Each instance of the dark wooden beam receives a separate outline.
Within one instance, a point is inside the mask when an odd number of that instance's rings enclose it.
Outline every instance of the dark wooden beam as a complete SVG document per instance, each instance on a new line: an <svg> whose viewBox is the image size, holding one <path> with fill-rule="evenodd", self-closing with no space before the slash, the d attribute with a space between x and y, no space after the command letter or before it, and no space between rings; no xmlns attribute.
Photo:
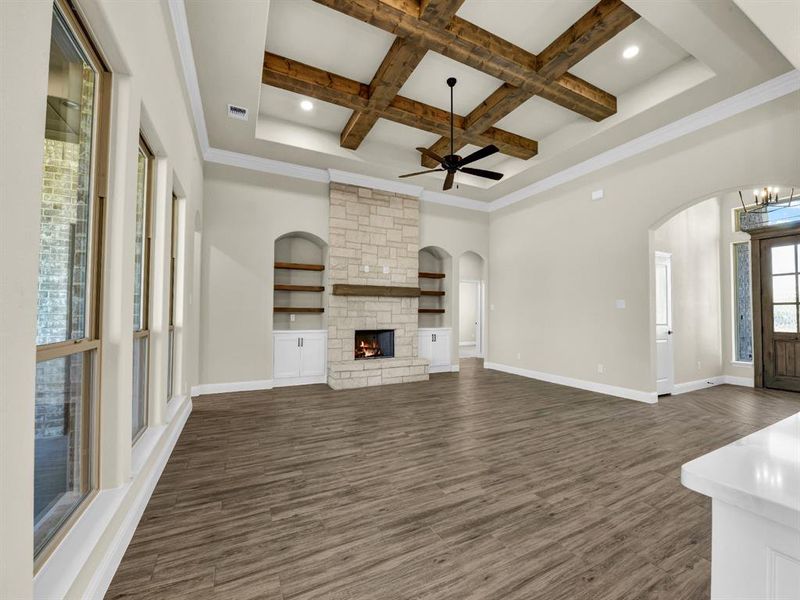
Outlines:
<svg viewBox="0 0 800 600"><path fill-rule="evenodd" d="M421 19L413 10L386 0L314 0L319 3L408 40L417 45L436 52L500 79L516 87L523 87L536 93L543 88L548 92L543 95L569 109L595 120L601 120L614 113L616 108L613 96L581 80L580 85L575 85L577 78L549 80L538 73L539 64L537 56L459 17L454 17L446 27L438 27Z"/></svg>
<svg viewBox="0 0 800 600"><path fill-rule="evenodd" d="M362 110L368 106L370 86L290 59L266 52L262 74L262 83L357 110ZM449 135L451 114L447 111L396 95L387 107L379 113L381 117L412 127L441 135ZM503 154L525 159L536 155L539 146L536 141L492 127L480 133L464 132L465 124L463 116L455 115L454 130L470 144L481 145L495 144Z"/></svg>
<svg viewBox="0 0 800 600"><path fill-rule="evenodd" d="M345 284L334 284L332 287L332 294L338 296L356 296L395 297L420 297L420 291L419 287L395 286L363 285Z"/></svg>
<svg viewBox="0 0 800 600"><path fill-rule="evenodd" d="M369 86L369 100L366 110L354 110L340 136L340 143L344 148L357 149L385 110L411 75L427 52L427 48L415 44L407 39L398 37L382 61ZM419 18L433 25L444 26L451 20L465 0L423 0L419 8Z"/></svg>
<svg viewBox="0 0 800 600"><path fill-rule="evenodd" d="M549 81L557 80L565 84L558 88L537 83L518 86L504 84L466 116L465 131L471 133L493 125L534 96L539 95L560 105L569 107L588 98L593 98L599 103L616 110L616 99L603 94L598 95L598 88L586 87L586 82L567 73L568 69L572 67L638 19L639 15L620 0L601 0L537 56L537 74ZM443 136L428 149L438 154L449 153L450 143L449 136ZM459 149L467 143L462 136L454 136L454 148ZM424 156L421 161L424 166L433 168L437 163Z"/></svg>
<svg viewBox="0 0 800 600"><path fill-rule="evenodd" d="M285 284L274 284L274 291L301 292L323 292L325 288L322 286L302 285Z"/></svg>

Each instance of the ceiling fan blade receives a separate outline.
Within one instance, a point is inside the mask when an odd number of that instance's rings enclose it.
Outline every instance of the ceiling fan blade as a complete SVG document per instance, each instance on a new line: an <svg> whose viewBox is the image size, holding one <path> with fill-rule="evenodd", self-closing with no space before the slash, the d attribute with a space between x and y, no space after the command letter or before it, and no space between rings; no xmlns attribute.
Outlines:
<svg viewBox="0 0 800 600"><path fill-rule="evenodd" d="M491 155L500 151L495 145L489 145L484 147L461 159L459 166L466 165Z"/></svg>
<svg viewBox="0 0 800 600"><path fill-rule="evenodd" d="M403 178L415 176L429 173L445 171L441 168L437 168L439 169L426 170L418 172L411 173L405 174L398 176L399 178Z"/></svg>
<svg viewBox="0 0 800 600"><path fill-rule="evenodd" d="M451 189L453 185L455 172L453 171L448 171L443 187L443 190L446 191Z"/></svg>
<svg viewBox="0 0 800 600"><path fill-rule="evenodd" d="M440 163L444 162L443 158L434 152L424 147L416 147L417 151L430 158Z"/></svg>
<svg viewBox="0 0 800 600"><path fill-rule="evenodd" d="M464 167L459 169L465 173L474 175L480 177L487 178L495 180L499 180L503 178L504 174L502 173L480 169L473 168L469 167Z"/></svg>

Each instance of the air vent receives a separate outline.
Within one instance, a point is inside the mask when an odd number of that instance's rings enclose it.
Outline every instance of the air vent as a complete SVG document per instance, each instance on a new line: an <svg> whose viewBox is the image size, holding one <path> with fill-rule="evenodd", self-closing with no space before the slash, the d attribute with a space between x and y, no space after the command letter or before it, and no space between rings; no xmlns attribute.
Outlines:
<svg viewBox="0 0 800 600"><path fill-rule="evenodd" d="M228 111L228 116L231 118L246 121L248 120L248 109L235 105L229 104L227 105Z"/></svg>

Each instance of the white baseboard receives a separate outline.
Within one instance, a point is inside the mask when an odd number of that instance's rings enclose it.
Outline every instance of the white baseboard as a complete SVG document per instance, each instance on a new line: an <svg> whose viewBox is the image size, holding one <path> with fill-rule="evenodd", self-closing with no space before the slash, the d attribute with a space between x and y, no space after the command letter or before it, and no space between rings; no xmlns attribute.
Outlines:
<svg viewBox="0 0 800 600"><path fill-rule="evenodd" d="M34 578L34 598L65 598L84 568L91 555L131 492L135 478L118 487L99 491ZM121 561L154 489L192 410L192 399L186 398L175 412L175 418L166 424L152 429L160 431L159 441L163 442L158 453L149 460L150 466L143 469L141 485L127 508L121 524L114 533L108 549L90 578L85 590L78 590L78 595L83 598L103 598Z"/></svg>
<svg viewBox="0 0 800 600"><path fill-rule="evenodd" d="M291 386L317 384L327 384L327 378L326 374L321 376L289 378L283 379L277 378L272 380L271 388L288 387ZM266 389L271 389L269 388L263 388Z"/></svg>
<svg viewBox="0 0 800 600"><path fill-rule="evenodd" d="M677 395L711 387L724 383L721 376L717 376L688 382L674 384L671 394L673 395Z"/></svg>
<svg viewBox="0 0 800 600"><path fill-rule="evenodd" d="M725 375L712 377L700 380L676 384L673 387L672 395L677 395L706 388L724 384L746 387L754 387L754 379L752 378Z"/></svg>
<svg viewBox="0 0 800 600"><path fill-rule="evenodd" d="M429 375L430 374L450 372L453 371L453 365L443 365L439 366L430 366L428 370Z"/></svg>
<svg viewBox="0 0 800 600"><path fill-rule="evenodd" d="M272 389L274 384L272 380L256 380L254 381L232 382L224 383L200 384L192 387L191 392L192 397L204 395L234 392L265 390Z"/></svg>
<svg viewBox="0 0 800 600"><path fill-rule="evenodd" d="M754 378L750 377L742 377L736 376L726 375L722 377L722 383L726 384L754 388Z"/></svg>
<svg viewBox="0 0 800 600"><path fill-rule="evenodd" d="M657 392L649 392L620 387L586 380L581 380L569 377L535 371L507 365L485 361L484 368L491 369L539 380L618 397L652 404L657 402Z"/></svg>

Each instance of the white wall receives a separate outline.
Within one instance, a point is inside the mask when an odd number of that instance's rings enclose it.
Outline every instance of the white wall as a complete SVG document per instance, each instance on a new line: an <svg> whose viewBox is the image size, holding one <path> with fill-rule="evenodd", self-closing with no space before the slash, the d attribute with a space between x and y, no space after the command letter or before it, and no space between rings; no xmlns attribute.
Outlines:
<svg viewBox="0 0 800 600"><path fill-rule="evenodd" d="M690 207L674 216L654 232L654 250L671 253L672 293L672 315L674 380L676 384L691 382L722 375L722 342L720 275L720 203L715 197Z"/></svg>
<svg viewBox="0 0 800 600"><path fill-rule="evenodd" d="M203 266L201 305L202 335L200 357L202 383L215 384L246 382L264 383L272 379L273 284L274 239L295 230L311 233L327 243L328 237L329 197L327 184L304 181L208 163L205 175ZM456 258L470 249L486 257L488 253L488 216L483 213L422 202L421 206L420 247L437 246ZM457 262L454 258L445 306L450 315L458 314L458 286L451 283L459 281ZM458 336L454 330L452 355L457 362Z"/></svg>
<svg viewBox="0 0 800 600"><path fill-rule="evenodd" d="M137 3L78 0L77 5L114 76L104 272L103 355L100 409L100 493L86 509L80 523L89 523L109 496L116 498L92 536L77 542L72 531L33 578L33 426L36 307L42 158L52 10L51 2L0 2L2 30L2 99L0 223L0 341L0 502L0 598L25 598L47 594L81 598L122 533L126 517L137 510L134 501L156 469L156 461L142 454L133 475L130 443L131 395L134 197L138 130L143 127L158 157L156 186L162 191L157 212L164 219L170 214L166 203L174 185L182 197L190 225L203 195L202 163L193 132L165 2ZM197 282L193 277L194 236L189 230L180 249L182 302L178 309L182 332L178 390L186 393L197 377ZM165 432L177 426L166 422L165 372L166 366L165 294L154 291L151 432ZM163 234L157 240L153 271L156 281L164 281L167 259ZM157 436L146 450L155 456L166 448L165 438ZM67 558L60 549L77 543ZM52 568L61 559L68 562Z"/></svg>
<svg viewBox="0 0 800 600"><path fill-rule="evenodd" d="M724 190L767 182L788 183L797 178L800 150L795 133L800 130L799 94L792 94L548 192L491 214L488 301L496 306L490 313L489 361L514 367L645 392L655 392L654 373L652 242L653 230L681 209ZM591 191L602 188L606 192L603 201L591 201ZM625 299L626 309L616 309L617 299ZM598 373L598 364L603 364L605 373Z"/></svg>

